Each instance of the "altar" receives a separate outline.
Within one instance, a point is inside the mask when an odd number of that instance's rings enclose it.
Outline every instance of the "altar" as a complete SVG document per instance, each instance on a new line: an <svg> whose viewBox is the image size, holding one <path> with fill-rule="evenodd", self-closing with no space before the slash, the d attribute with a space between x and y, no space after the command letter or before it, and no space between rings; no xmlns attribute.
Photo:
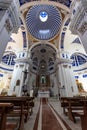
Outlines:
<svg viewBox="0 0 87 130"><path fill-rule="evenodd" d="M42 90L38 91L38 97L41 97L39 98L44 97L48 98L50 96L49 91L40 91Z"/></svg>

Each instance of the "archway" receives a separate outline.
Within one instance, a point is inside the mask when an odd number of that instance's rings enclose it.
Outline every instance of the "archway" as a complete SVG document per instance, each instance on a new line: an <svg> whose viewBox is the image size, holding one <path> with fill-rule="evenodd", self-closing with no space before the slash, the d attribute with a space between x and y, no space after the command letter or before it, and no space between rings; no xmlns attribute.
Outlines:
<svg viewBox="0 0 87 130"><path fill-rule="evenodd" d="M31 72L35 74L36 76L36 90L38 87L38 91L49 91L50 86L51 88L51 84L50 75L54 73L55 73L57 62L57 50L55 46L48 42L41 43L40 41L40 43L33 45L34 46L30 48L30 53L31 63L32 61L30 68L31 68Z"/></svg>

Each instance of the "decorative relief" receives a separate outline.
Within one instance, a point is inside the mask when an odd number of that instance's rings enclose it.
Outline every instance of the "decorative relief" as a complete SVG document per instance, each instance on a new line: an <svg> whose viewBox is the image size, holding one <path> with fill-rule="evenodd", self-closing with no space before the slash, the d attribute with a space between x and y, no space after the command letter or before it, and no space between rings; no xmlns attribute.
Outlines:
<svg viewBox="0 0 87 130"><path fill-rule="evenodd" d="M6 19L5 24L6 29L9 33L12 29L12 27L9 19Z"/></svg>
<svg viewBox="0 0 87 130"><path fill-rule="evenodd" d="M84 22L80 28L78 30L82 35L86 32L84 31L87 31L87 22Z"/></svg>

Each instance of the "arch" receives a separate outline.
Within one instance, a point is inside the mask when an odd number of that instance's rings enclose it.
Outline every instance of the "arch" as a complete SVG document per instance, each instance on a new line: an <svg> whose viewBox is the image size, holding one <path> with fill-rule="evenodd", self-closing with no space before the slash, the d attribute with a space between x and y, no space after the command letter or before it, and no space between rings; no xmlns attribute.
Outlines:
<svg viewBox="0 0 87 130"><path fill-rule="evenodd" d="M49 42L46 41L42 42L37 42L37 43L32 45L29 50L30 53L35 47L42 45L41 44L47 45L55 50L56 53L58 53L58 51L56 47L52 44Z"/></svg>
<svg viewBox="0 0 87 130"><path fill-rule="evenodd" d="M38 4L42 5L40 4L44 5L42 4L52 5L64 10L68 12L69 14L70 10L67 6L66 6L58 2L50 1L51 2L47 1L32 1L34 2L29 2L24 4L20 7L20 11L23 11L24 13L24 9L26 12L26 8L30 8L30 7Z"/></svg>
<svg viewBox="0 0 87 130"><path fill-rule="evenodd" d="M56 47L50 43L48 42L39 42L39 43L32 45L32 46L29 51L30 51L30 58L32 62L31 71L33 72L34 70L34 73L40 73L38 72L43 73L47 73L45 72L50 73L52 73L56 70L54 68L57 56L58 51ZM37 59L37 61L34 60Z"/></svg>
<svg viewBox="0 0 87 130"><path fill-rule="evenodd" d="M81 53L75 53L71 55L70 59L74 60L73 61L72 66L78 66L83 64L87 62L87 56Z"/></svg>
<svg viewBox="0 0 87 130"><path fill-rule="evenodd" d="M10 66L14 66L15 64L15 60L17 56L16 55L14 52L6 52L2 58L2 62L7 65Z"/></svg>
<svg viewBox="0 0 87 130"><path fill-rule="evenodd" d="M46 83L46 78L43 74L41 77L41 82L42 84Z"/></svg>

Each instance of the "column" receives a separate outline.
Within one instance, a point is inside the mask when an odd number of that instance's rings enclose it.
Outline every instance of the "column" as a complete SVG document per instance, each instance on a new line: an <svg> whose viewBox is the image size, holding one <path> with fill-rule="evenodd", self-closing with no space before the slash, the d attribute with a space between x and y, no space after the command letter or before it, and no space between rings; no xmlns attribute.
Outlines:
<svg viewBox="0 0 87 130"><path fill-rule="evenodd" d="M74 74L72 68L72 60L70 58L68 53L63 51L61 51L60 54L60 59L57 59L61 62L58 62L58 69L59 67L58 72L58 83L59 87L58 85L60 94L61 98L62 96L66 96L69 97L70 95L70 97L75 95L78 94L78 90L75 80Z"/></svg>
<svg viewBox="0 0 87 130"><path fill-rule="evenodd" d="M60 91L60 95L63 96L71 97L79 93L78 92L78 91L74 77L73 71L72 70L71 65L63 63L64 64L59 65L59 70L58 75L59 73L59 78L60 88L59 86Z"/></svg>
<svg viewBox="0 0 87 130"><path fill-rule="evenodd" d="M10 35L13 33L17 33L18 29L20 25L20 22L18 14L18 9L15 3L13 2L15 1L6 1L8 0L5 1L1 0L0 3L0 8L3 10L0 10L0 62L2 58L2 57L8 42L10 38Z"/></svg>
<svg viewBox="0 0 87 130"><path fill-rule="evenodd" d="M27 75L29 72L29 58L27 56L27 52L23 51L22 51L18 53L15 66L14 65L14 69L11 82L10 87L8 94L8 95L12 95L15 94L17 96L21 96L23 92L22 93L23 89L23 86L26 85L27 87L27 82L29 77Z"/></svg>

